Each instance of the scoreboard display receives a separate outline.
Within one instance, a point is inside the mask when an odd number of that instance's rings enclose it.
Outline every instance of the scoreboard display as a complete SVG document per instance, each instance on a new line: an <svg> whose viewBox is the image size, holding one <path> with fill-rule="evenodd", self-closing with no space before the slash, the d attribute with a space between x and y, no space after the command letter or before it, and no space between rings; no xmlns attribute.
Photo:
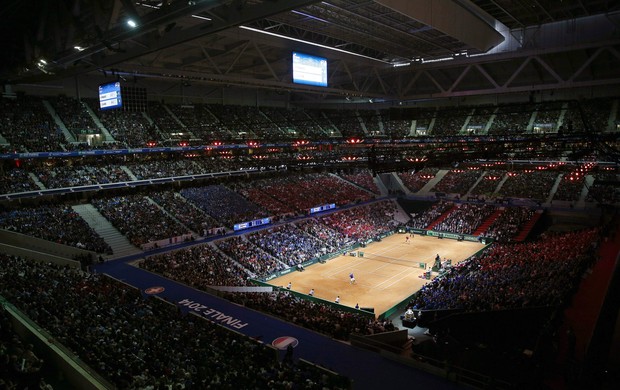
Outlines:
<svg viewBox="0 0 620 390"><path fill-rule="evenodd" d="M122 107L121 89L120 82L116 81L118 82L113 82L99 85L99 105L101 110L106 110L118 108Z"/></svg>

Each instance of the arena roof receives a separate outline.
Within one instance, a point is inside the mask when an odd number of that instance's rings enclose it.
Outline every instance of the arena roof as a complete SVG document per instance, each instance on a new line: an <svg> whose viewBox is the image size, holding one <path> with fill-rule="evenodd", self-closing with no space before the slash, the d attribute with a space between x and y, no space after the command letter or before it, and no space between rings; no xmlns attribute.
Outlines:
<svg viewBox="0 0 620 390"><path fill-rule="evenodd" d="M620 37L617 33L620 22L620 0L440 0L419 1L399 0L141 0L40 0L35 3L12 0L1 6L3 51L2 78L8 83L33 83L97 72L108 75L163 78L211 84L217 87L236 86L290 93L291 99L300 102L369 100L378 101L412 101L418 99L603 86L620 83ZM328 87L299 86L291 82L291 53L295 50L328 58ZM137 24L132 28L127 23L130 18Z"/></svg>

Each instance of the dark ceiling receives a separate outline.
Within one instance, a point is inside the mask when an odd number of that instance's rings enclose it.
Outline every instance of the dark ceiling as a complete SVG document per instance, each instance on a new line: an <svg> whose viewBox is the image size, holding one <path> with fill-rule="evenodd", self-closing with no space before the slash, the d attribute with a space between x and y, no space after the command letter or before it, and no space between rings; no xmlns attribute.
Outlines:
<svg viewBox="0 0 620 390"><path fill-rule="evenodd" d="M299 100L332 97L371 97L377 99L412 99L425 97L506 92L531 89L562 88L614 83L620 79L620 44L618 32L620 1L591 0L456 0L417 2L427 6L421 11L409 0L337 0L323 1L301 0L40 0L33 2L6 0L0 6L3 56L0 78L9 83L40 82L92 72L107 72L193 80L216 85L232 85L294 92ZM604 14L609 23L602 35L568 45L560 41L551 46L539 43L540 25L577 20ZM290 59L293 48L329 58L329 88L293 86L291 82ZM483 39L496 39L494 21L502 22L510 31L507 36L519 36L520 50L489 56L475 57L486 52ZM459 11L448 21L439 21L434 3L450 3L450 9ZM463 32L472 19L484 25ZM139 25L132 29L126 23L130 17ZM478 34L485 26L493 32ZM447 58L454 60L447 63L435 60ZM421 15L427 9L430 16ZM412 63L405 67L393 66Z"/></svg>

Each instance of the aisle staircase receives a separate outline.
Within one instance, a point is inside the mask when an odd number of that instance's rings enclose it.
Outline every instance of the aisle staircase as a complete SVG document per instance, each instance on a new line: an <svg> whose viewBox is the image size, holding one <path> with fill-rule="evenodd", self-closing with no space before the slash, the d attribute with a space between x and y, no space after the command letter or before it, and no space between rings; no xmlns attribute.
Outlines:
<svg viewBox="0 0 620 390"><path fill-rule="evenodd" d="M484 179L487 172L486 170L481 173L481 174L475 182L467 191L464 196L465 199L470 196L471 192L475 189L482 180L484 180Z"/></svg>
<svg viewBox="0 0 620 390"><path fill-rule="evenodd" d="M53 119L57 127L60 128L67 142L73 143L77 141L72 133L66 126L50 102L46 100L43 100L43 104L46 109Z"/></svg>
<svg viewBox="0 0 620 390"><path fill-rule="evenodd" d="M29 172L28 175L31 179L37 186L39 188L43 190L47 189L46 188L45 186L33 172Z"/></svg>
<svg viewBox="0 0 620 390"><path fill-rule="evenodd" d="M445 212L441 215L434 221L426 227L427 230L431 230L445 219L446 219L448 215L452 213L457 207L458 209L458 205L455 204L454 206Z"/></svg>
<svg viewBox="0 0 620 390"><path fill-rule="evenodd" d="M545 202L545 203L550 204L560 184L563 177L563 174L559 174L556 178L556 179Z"/></svg>
<svg viewBox="0 0 620 390"><path fill-rule="evenodd" d="M389 191L381 179L379 175L373 175L373 179L378 188L380 192L380 196L384 197L389 195Z"/></svg>
<svg viewBox="0 0 620 390"><path fill-rule="evenodd" d="M103 238L105 242L109 244L113 251L113 255L108 257L115 258L123 257L143 252L140 249L132 245L127 238L123 235L91 204L82 204L72 206L72 209L80 215L95 232Z"/></svg>
<svg viewBox="0 0 620 390"><path fill-rule="evenodd" d="M486 232L491 225L505 210L503 207L496 210L485 220L479 226L472 234L474 236L478 236Z"/></svg>
<svg viewBox="0 0 620 390"><path fill-rule="evenodd" d="M83 108L91 118L99 130L100 130L104 137L102 138L106 141L115 141L114 137L111 134L94 111L92 109L89 105L82 102L82 104L81 104Z"/></svg>
<svg viewBox="0 0 620 390"><path fill-rule="evenodd" d="M408 196L412 195L412 193L409 189L403 182L402 180L396 172L391 172L393 173L383 174L388 176L391 185L392 179L400 191L404 193ZM393 189L392 185L390 188Z"/></svg>
<svg viewBox="0 0 620 390"><path fill-rule="evenodd" d="M531 232L535 225L541 217L543 212L543 210L537 210L529 221L524 224L520 232L515 236L514 241L519 242L523 242L528 236L530 232Z"/></svg>

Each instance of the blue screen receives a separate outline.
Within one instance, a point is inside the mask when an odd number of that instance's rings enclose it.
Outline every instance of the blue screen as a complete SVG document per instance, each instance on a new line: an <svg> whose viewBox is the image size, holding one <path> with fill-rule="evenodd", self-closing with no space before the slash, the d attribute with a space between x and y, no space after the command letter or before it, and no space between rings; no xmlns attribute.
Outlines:
<svg viewBox="0 0 620 390"><path fill-rule="evenodd" d="M100 109L103 110L118 108L122 106L121 91L120 82L114 82L103 84L99 86L99 101Z"/></svg>
<svg viewBox="0 0 620 390"><path fill-rule="evenodd" d="M293 82L295 83L309 85L327 87L327 58L310 55L297 52L293 52L292 56L293 58Z"/></svg>

